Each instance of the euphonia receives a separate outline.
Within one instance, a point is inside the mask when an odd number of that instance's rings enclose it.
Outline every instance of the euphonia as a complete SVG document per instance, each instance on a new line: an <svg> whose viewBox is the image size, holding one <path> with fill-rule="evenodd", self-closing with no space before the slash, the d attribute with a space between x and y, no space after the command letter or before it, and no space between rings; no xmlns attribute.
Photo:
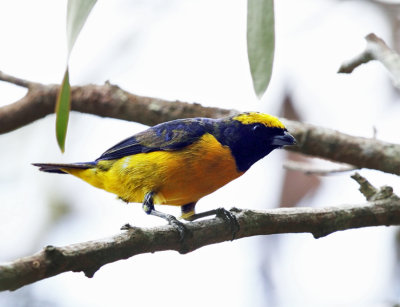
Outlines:
<svg viewBox="0 0 400 307"><path fill-rule="evenodd" d="M171 224L178 226L178 230L182 231L182 224L171 215L163 213L154 209L154 204L181 206L182 218L189 221L215 213L215 209L205 213L195 214L195 206L198 200L215 191L246 172L252 165L275 149L295 144L295 140L279 119L271 115L255 112L248 112L220 119L204 118L179 119L159 124L123 140L103 153L99 158L92 162L64 164L34 163L41 171L73 175L96 187L115 194L121 199L127 202L143 203L143 208L146 213L164 218Z"/></svg>

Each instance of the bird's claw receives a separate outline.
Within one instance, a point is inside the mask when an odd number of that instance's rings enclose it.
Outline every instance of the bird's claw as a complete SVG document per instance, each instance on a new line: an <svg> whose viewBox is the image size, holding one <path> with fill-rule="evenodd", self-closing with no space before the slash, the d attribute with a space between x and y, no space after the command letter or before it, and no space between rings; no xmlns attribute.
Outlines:
<svg viewBox="0 0 400 307"><path fill-rule="evenodd" d="M231 212L223 208L220 208L216 209L216 217L223 219L224 221L230 225L232 237L232 240L234 240L236 236L240 229L240 225L237 220L234 214Z"/></svg>
<svg viewBox="0 0 400 307"><path fill-rule="evenodd" d="M123 225L120 229L121 230L130 230L134 228L134 227L129 224L130 223L127 223Z"/></svg>
<svg viewBox="0 0 400 307"><path fill-rule="evenodd" d="M179 233L180 239L180 243L184 243L186 238L187 238L190 233L189 231L183 223L179 221L173 216L169 216L168 219L168 221L169 225L173 226Z"/></svg>

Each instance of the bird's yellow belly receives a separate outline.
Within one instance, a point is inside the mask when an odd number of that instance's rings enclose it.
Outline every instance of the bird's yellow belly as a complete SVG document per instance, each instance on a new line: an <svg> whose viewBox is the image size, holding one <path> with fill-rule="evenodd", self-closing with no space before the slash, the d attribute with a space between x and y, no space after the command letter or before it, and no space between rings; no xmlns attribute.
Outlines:
<svg viewBox="0 0 400 307"><path fill-rule="evenodd" d="M142 202L146 193L155 192L154 204L182 205L195 202L205 195L209 194L243 174L243 172L238 172L235 161L228 147L221 145L211 134L206 134L196 142L182 149L173 151L158 151L127 156L116 161L100 161L98 168L76 171L75 175L95 186L116 194L123 199L129 202Z"/></svg>

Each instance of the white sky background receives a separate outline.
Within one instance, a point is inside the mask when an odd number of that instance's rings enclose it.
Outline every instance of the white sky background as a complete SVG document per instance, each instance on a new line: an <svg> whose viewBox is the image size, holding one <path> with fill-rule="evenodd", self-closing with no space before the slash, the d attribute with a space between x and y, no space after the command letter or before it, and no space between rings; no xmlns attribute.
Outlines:
<svg viewBox="0 0 400 307"><path fill-rule="evenodd" d="M307 1L281 0L276 2L276 24L277 46L272 82L263 100L259 102L253 92L248 68L245 41L246 1L121 1L98 1L73 50L70 66L72 84L103 83L107 80L137 94L242 110L258 110L274 114L278 113L284 90L292 90L296 107L306 121L356 135L371 136L375 125L380 139L400 143L398 129L399 103L397 94L392 91L388 75L378 62L359 67L351 76L335 74L341 63L362 51L365 45L364 36L372 31L390 43L390 33L382 15L377 8L360 1ZM187 255L170 252L143 255L104 266L89 280L80 273L65 273L11 293L0 293L0 305L36 306L108 306L112 305L169 306L274 306L385 306L399 298L393 281L395 256L393 246L395 229L383 227L342 232L317 240L308 234L271 236L265 239L250 238L203 248ZM36 162L71 162L92 160L113 144L145 128L141 125L72 112L64 156L59 153L54 134L54 116L49 116L26 127L0 137L0 158L3 163L0 177L0 261L8 261L37 251L45 245L64 245L114 235L126 221L141 226L159 225L163 221L144 215L139 204L125 205L110 194L92 187L73 177L40 173L29 163ZM46 1L0 1L0 71L42 83L59 83L62 79L66 56L65 29L66 2ZM275 152L258 163L245 175L199 202L197 209L201 211L220 206L230 207L263 208L276 206L281 184L283 151ZM301 206L327 206L365 202L356 184L345 174L323 179L323 183L315 198L305 198ZM372 171L361 171L377 186L389 184L400 194L398 177ZM24 94L24 89L0 82L1 105L13 102ZM51 222L50 203L69 205L72 211L56 224ZM262 272L260 260L270 257L272 270ZM265 272L273 281L273 285L263 285ZM162 207L177 215L179 210Z"/></svg>

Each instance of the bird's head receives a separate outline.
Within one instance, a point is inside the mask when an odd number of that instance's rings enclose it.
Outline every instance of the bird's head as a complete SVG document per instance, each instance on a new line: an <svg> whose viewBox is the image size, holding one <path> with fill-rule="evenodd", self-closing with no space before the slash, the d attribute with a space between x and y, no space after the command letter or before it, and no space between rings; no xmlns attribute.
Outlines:
<svg viewBox="0 0 400 307"><path fill-rule="evenodd" d="M293 136L289 134L286 128L278 118L267 114L255 112L248 112L230 117L224 120L222 136L225 143L230 147L237 164L240 171L246 171L253 164L270 153L273 150L288 145L294 145L296 142Z"/></svg>

